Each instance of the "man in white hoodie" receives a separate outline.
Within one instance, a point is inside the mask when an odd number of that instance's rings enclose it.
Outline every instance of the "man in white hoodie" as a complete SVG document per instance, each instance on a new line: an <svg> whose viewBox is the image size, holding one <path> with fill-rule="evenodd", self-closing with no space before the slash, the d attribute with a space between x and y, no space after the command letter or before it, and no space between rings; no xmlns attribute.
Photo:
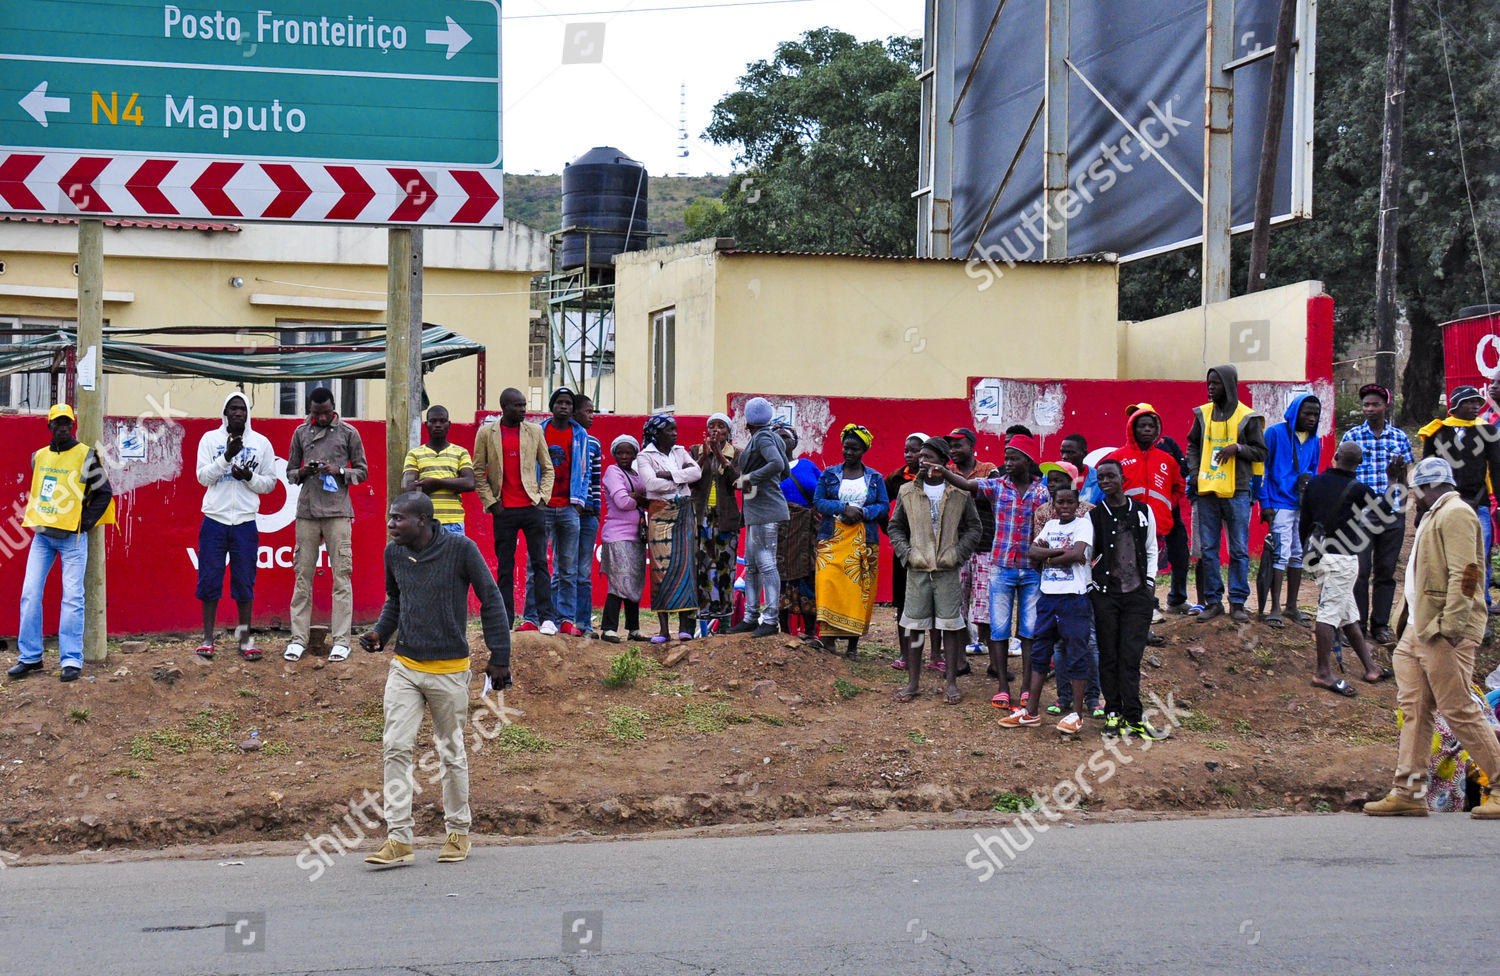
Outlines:
<svg viewBox="0 0 1500 976"><path fill-rule="evenodd" d="M203 639L196 653L206 659L213 659L217 608L222 595L226 557L229 565L230 592L238 607L238 647L245 660L258 660L262 657L249 632L259 544L256 521L261 495L271 492L277 481L273 469L275 455L269 439L251 429L249 421L250 402L245 394L237 391L225 397L222 426L203 435L197 450L196 478L206 489L202 505L203 518L198 543L198 579L196 595L203 605Z"/></svg>

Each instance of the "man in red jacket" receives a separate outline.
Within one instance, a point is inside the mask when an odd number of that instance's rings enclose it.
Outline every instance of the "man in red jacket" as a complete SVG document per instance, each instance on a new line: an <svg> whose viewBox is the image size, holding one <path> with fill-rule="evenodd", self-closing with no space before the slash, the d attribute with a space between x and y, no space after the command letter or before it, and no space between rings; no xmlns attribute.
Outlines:
<svg viewBox="0 0 1500 976"><path fill-rule="evenodd" d="M1174 526L1178 504L1185 495L1186 483L1178 461L1158 445L1161 435L1161 420L1151 403L1139 403L1129 410L1126 445L1108 456L1120 462L1124 484L1124 494L1150 506L1155 521L1159 547L1165 552L1166 537Z"/></svg>

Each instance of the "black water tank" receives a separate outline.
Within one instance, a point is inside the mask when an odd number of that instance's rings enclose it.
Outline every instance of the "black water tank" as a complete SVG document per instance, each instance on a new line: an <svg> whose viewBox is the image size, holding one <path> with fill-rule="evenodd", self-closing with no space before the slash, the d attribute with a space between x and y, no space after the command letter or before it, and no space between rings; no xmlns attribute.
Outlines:
<svg viewBox="0 0 1500 976"><path fill-rule="evenodd" d="M648 247L647 199L648 179L644 165L612 147L595 147L565 167L562 176L562 228L576 227L594 230L588 242L588 263L594 268L610 268L614 254ZM585 234L575 232L563 234L560 262L565 269L581 267L585 262Z"/></svg>

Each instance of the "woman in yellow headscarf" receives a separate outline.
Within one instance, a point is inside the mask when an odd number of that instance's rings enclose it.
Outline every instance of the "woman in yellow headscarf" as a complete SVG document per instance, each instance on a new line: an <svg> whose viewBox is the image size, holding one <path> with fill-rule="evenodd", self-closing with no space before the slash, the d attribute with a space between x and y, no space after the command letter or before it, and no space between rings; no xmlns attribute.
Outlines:
<svg viewBox="0 0 1500 976"><path fill-rule="evenodd" d="M819 517L816 580L819 632L822 643L831 650L832 639L848 639L848 657L856 658L858 639L865 633L870 622L878 579L878 519L888 511L889 503L883 476L863 464L863 457L873 441L873 435L862 425L851 424L844 426L841 439L844 461L823 471L814 494L814 510Z"/></svg>

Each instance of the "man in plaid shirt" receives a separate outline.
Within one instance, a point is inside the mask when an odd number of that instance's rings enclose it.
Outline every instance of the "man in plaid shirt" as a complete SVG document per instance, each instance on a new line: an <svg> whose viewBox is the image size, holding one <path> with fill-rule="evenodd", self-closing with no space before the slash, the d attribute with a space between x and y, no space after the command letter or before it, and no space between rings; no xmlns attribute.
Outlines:
<svg viewBox="0 0 1500 976"><path fill-rule="evenodd" d="M1357 443L1363 451L1363 459L1357 468L1355 477L1374 491L1379 498L1364 520L1372 541L1358 553L1359 569L1355 589L1356 602L1365 634L1377 644L1394 644L1396 637L1389 625L1395 589L1395 573L1405 534L1405 516L1400 497L1388 490L1392 481L1405 483L1407 464L1414 460L1407 434L1388 423L1391 393L1380 385L1368 384L1359 390L1365 423L1346 432L1342 441ZM1371 577L1373 576L1373 604L1371 598Z"/></svg>
<svg viewBox="0 0 1500 976"><path fill-rule="evenodd" d="M992 553L993 566L990 586L991 661L1000 687L991 704L1009 710L1010 704L1005 658L1012 633L1012 619L1018 616L1017 635L1021 642L1023 660L1029 660L1036 623L1036 611L1040 590L1041 575L1026 558L1034 537L1034 517L1037 509L1051 499L1037 463L1039 453L1034 437L1018 434L1006 441L1004 475L995 478L967 479L951 469L945 469L944 478L951 484L989 500L995 513L995 534Z"/></svg>

